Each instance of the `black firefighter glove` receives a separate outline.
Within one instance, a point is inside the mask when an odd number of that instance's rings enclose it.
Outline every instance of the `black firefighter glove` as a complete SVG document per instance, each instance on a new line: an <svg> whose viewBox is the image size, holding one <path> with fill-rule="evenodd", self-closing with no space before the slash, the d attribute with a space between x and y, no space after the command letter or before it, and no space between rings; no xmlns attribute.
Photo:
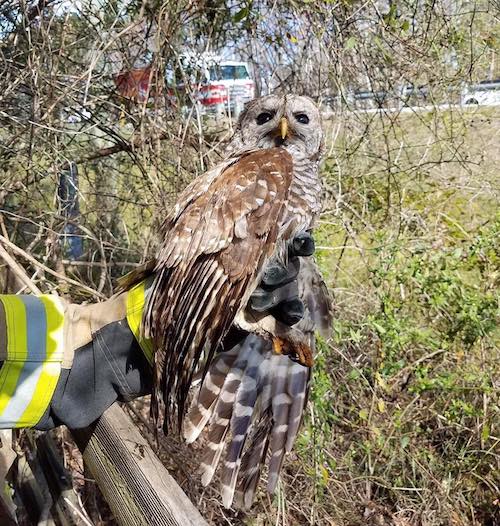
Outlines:
<svg viewBox="0 0 500 526"><path fill-rule="evenodd" d="M288 264L275 260L268 264L264 270L261 282L250 298L249 305L252 309L260 313L269 312L278 320L287 325L291 326L299 322L304 317L304 305L298 295L297 277L300 267L300 257L313 255L315 248L314 239L310 233L304 232L296 236L288 245Z"/></svg>

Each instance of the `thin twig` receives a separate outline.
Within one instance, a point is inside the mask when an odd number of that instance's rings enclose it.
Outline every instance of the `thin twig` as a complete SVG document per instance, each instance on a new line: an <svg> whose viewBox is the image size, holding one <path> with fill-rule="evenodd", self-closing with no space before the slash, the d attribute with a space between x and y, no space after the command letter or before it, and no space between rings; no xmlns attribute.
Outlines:
<svg viewBox="0 0 500 526"><path fill-rule="evenodd" d="M0 256L6 263L9 267L13 273L32 293L37 294L42 294L42 292L34 283L29 277L24 270L15 260L5 249L1 244L0 247ZM5 239L2 235L1 238Z"/></svg>
<svg viewBox="0 0 500 526"><path fill-rule="evenodd" d="M40 262L20 248L5 238L4 236L0 235L0 240L4 245L8 247L13 251L27 260L34 265L38 267L57 278L77 287L91 294L92 295L101 299L105 299L105 295L101 294L89 287L77 281L67 277L53 270ZM35 293L40 293L39 291Z"/></svg>

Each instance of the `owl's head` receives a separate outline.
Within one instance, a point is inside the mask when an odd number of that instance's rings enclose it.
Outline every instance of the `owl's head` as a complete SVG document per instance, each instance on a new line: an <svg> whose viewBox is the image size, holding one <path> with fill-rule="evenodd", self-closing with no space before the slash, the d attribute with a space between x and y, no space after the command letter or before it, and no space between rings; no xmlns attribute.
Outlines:
<svg viewBox="0 0 500 526"><path fill-rule="evenodd" d="M238 120L235 133L229 145L230 150L262 149L277 147L282 147L286 149L293 155L297 155L316 161L321 153L323 142L320 111L311 99L305 96L291 95L280 96L276 95L269 95L252 100L245 107Z"/></svg>

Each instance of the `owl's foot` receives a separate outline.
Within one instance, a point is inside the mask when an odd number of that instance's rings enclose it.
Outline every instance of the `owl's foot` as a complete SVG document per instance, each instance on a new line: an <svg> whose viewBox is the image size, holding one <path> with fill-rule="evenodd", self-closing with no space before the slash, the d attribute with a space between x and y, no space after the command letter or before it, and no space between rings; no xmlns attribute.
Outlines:
<svg viewBox="0 0 500 526"><path fill-rule="evenodd" d="M272 340L273 345L273 349L276 354L288 354L287 352L283 352L286 346L286 342L280 338L276 337L275 336Z"/></svg>
<svg viewBox="0 0 500 526"><path fill-rule="evenodd" d="M313 367L314 361L311 349L305 344L300 343L294 346L295 350L296 361L301 364L307 367Z"/></svg>
<svg viewBox="0 0 500 526"><path fill-rule="evenodd" d="M314 362L311 349L307 345L300 343L294 343L274 336L273 341L273 349L276 354L288 355L291 360L299 363L307 367L312 367Z"/></svg>

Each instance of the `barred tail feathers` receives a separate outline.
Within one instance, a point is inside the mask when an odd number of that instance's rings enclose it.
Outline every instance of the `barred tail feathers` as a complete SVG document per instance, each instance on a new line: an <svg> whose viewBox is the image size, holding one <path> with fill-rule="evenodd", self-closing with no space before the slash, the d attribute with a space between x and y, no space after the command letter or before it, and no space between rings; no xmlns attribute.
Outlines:
<svg viewBox="0 0 500 526"><path fill-rule="evenodd" d="M195 441L204 427L209 426L207 450L202 462L202 482L206 485L211 481L225 449L220 478L223 503L228 508L233 502L240 507L249 507L254 497L268 449L270 454L268 490L274 492L284 455L290 450L296 436L303 414L310 370L284 356L273 354L271 343L255 335L249 335L242 343L229 351L220 353L215 357L201 387L200 392L186 418L184 430L185 438L190 442Z"/></svg>

